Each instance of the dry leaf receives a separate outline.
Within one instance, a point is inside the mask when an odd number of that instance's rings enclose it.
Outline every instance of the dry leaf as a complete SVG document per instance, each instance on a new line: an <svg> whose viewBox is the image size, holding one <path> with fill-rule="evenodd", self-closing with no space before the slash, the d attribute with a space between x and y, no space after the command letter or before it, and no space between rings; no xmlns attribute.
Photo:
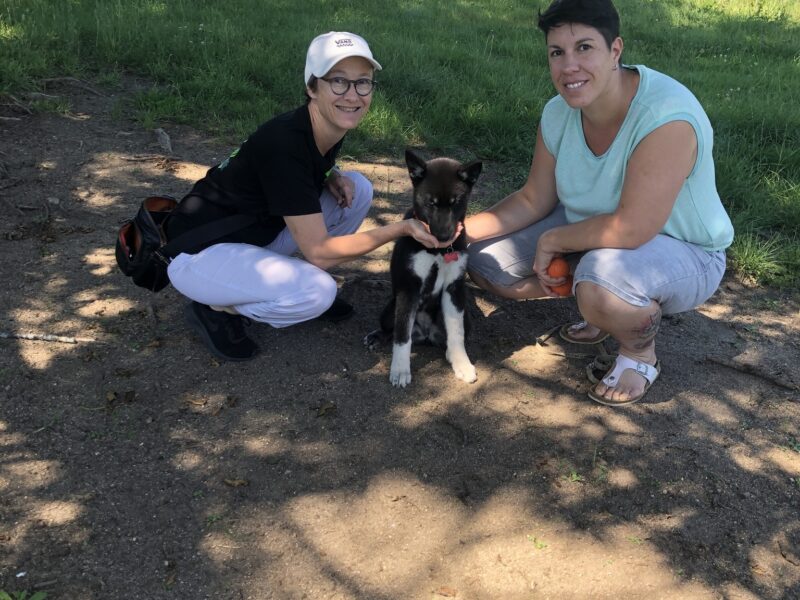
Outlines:
<svg viewBox="0 0 800 600"><path fill-rule="evenodd" d="M336 411L337 407L336 403L332 402L331 400L320 405L317 409L317 417L325 416Z"/></svg>
<svg viewBox="0 0 800 600"><path fill-rule="evenodd" d="M117 398L117 393L113 391L108 391L106 394L106 403L110 403L114 402Z"/></svg>
<svg viewBox="0 0 800 600"><path fill-rule="evenodd" d="M168 590L174 586L176 578L176 574L174 570L167 573L167 574L164 580L164 587Z"/></svg>
<svg viewBox="0 0 800 600"><path fill-rule="evenodd" d="M453 598L457 596L458 592L456 589L447 586L443 586L437 589L435 593L440 596Z"/></svg>
<svg viewBox="0 0 800 600"><path fill-rule="evenodd" d="M204 400L188 399L185 402L194 406L198 406L201 407L206 405L208 401Z"/></svg>
<svg viewBox="0 0 800 600"><path fill-rule="evenodd" d="M249 480L243 479L224 479L225 484L231 487L244 487L249 486Z"/></svg>

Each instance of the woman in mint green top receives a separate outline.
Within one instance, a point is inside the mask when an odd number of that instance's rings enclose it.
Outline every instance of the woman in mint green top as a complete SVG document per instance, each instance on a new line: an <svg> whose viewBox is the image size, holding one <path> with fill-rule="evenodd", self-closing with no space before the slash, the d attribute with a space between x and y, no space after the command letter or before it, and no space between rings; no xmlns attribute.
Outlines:
<svg viewBox="0 0 800 600"><path fill-rule="evenodd" d="M608 372L588 394L595 401L610 405L630 404L640 399L661 372L654 342L662 316L692 309L703 303L717 290L725 269L725 250L733 240L733 228L716 190L713 157L713 129L695 95L674 79L644 66L627 66L620 63L624 43L619 36L619 16L610 0L555 0L539 18L539 27L545 33L551 78L559 94L545 106L539 127L531 170L524 186L489 209L468 219L465 225L470 242L469 275L478 285L503 297L523 299L557 295L553 289L569 279L550 277L546 272L553 258L564 256L573 265L572 286L584 321L562 328L561 336L574 343L597 343L610 334L619 342L621 352Z"/></svg>

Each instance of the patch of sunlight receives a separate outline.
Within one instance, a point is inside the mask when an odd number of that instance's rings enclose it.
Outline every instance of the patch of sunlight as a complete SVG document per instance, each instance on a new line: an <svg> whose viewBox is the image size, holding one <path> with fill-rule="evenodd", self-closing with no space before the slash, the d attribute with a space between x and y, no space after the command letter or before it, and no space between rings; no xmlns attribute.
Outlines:
<svg viewBox="0 0 800 600"><path fill-rule="evenodd" d="M770 21L776 21L787 19L796 23L800 21L800 12L794 3L789 3L784 0L760 0L756 3L752 0L687 0L671 4L662 3L669 17L672 25L683 25L692 24L701 16L706 24L733 18L739 20L760 19Z"/></svg>
<svg viewBox="0 0 800 600"><path fill-rule="evenodd" d="M762 459L751 454L750 455L751 449L749 446L744 448L742 447L736 448L729 451L729 457L739 468L748 473L755 474L762 474L765 468L764 463Z"/></svg>
<svg viewBox="0 0 800 600"><path fill-rule="evenodd" d="M280 437L272 438L262 435L248 437L241 444L246 451L252 455L264 458L272 456L278 456L291 450L291 446L289 442Z"/></svg>
<svg viewBox="0 0 800 600"><path fill-rule="evenodd" d="M192 183L204 177L209 168L210 165L195 163L179 162L172 173L177 178Z"/></svg>
<svg viewBox="0 0 800 600"><path fill-rule="evenodd" d="M202 467L204 463L205 459L204 455L196 452L187 450L187 451L178 452L171 462L176 469L186 471L191 471Z"/></svg>
<svg viewBox="0 0 800 600"><path fill-rule="evenodd" d="M728 395L726 395L724 400L711 396L705 396L703 401L693 403L695 410L703 416L707 422L724 427L730 428L738 426L740 420L734 411L731 406L731 401L744 406L750 401L748 392L738 392L735 390L730 390Z"/></svg>
<svg viewBox="0 0 800 600"><path fill-rule="evenodd" d="M245 549L249 544L232 540L226 533L218 531L212 531L204 536L199 546L210 558L220 564L230 561L235 551ZM214 517L209 517L208 522L212 521Z"/></svg>
<svg viewBox="0 0 800 600"><path fill-rule="evenodd" d="M432 576L441 581L464 581L463 573L474 574L468 589L463 590L466 597L506 598L527 597L534 584L538 597L591 597L597 590L598 580L602 580L604 593L611 597L630 597L631 579L643 581L642 598L665 593L665 597L685 597L702 593L705 589L698 585L689 586L675 581L669 562L655 547L637 542L645 536L640 525L613 526L600 519L586 530L577 529L570 523L546 514L536 514L532 510L526 487L503 489L490 498L474 517L465 520L442 541L441 555L449 557L446 561L437 561L432 567ZM568 579L529 576L532 560L538 573L557 572L567 560L576 566L574 574Z"/></svg>
<svg viewBox="0 0 800 600"><path fill-rule="evenodd" d="M117 269L115 254L115 249L111 247L101 247L89 250L83 257L82 262L90 267L90 273L98 277L107 275Z"/></svg>
<svg viewBox="0 0 800 600"><path fill-rule="evenodd" d="M379 591L384 597L412 597L404 593L444 555L448 554L446 547L457 542L458 534L467 515L466 507L455 498L409 475L392 473L376 476L363 492L354 494L341 492L304 495L288 502L284 511L294 530L299 532L305 548L292 564L283 564L285 581L327 581L327 572L347 572L365 591L366 596ZM269 553L275 551L274 540L265 540L263 550ZM325 555L325 564L319 564L318 558Z"/></svg>
<svg viewBox="0 0 800 600"><path fill-rule="evenodd" d="M22 445L25 440L25 436L20 433L10 432L6 433L5 426L1 421L0 424L0 447L9 446Z"/></svg>
<svg viewBox="0 0 800 600"><path fill-rule="evenodd" d="M23 30L21 27L0 21L0 39L5 40L19 40L23 38Z"/></svg>
<svg viewBox="0 0 800 600"><path fill-rule="evenodd" d="M6 487L8 481L13 481L15 488L19 490L30 491L53 484L59 478L59 465L56 461L40 460L21 460L0 466L0 487Z"/></svg>
<svg viewBox="0 0 800 600"><path fill-rule="evenodd" d="M395 212L393 204L388 200L384 198L380 197L373 198L372 207L374 209L378 209L385 212L381 212L381 217L385 220L387 216L391 217L393 219L397 218L396 212Z"/></svg>
<svg viewBox="0 0 800 600"><path fill-rule="evenodd" d="M800 476L800 455L796 452L788 450L785 448L773 448L767 453L766 460L772 463L775 467L784 471L787 476Z"/></svg>
<svg viewBox="0 0 800 600"><path fill-rule="evenodd" d="M162 0L145 0L142 4L142 8L154 15L160 15L162 16L167 14L167 3Z"/></svg>
<svg viewBox="0 0 800 600"><path fill-rule="evenodd" d="M50 526L57 526L66 524L76 520L83 513L83 508L76 503L63 501L52 501L48 502L42 502L32 507L30 512L32 517L36 520Z"/></svg>
<svg viewBox="0 0 800 600"><path fill-rule="evenodd" d="M629 488L634 488L640 484L639 478L635 474L633 471L620 467L614 467L608 474L608 483L613 487L626 489Z"/></svg>

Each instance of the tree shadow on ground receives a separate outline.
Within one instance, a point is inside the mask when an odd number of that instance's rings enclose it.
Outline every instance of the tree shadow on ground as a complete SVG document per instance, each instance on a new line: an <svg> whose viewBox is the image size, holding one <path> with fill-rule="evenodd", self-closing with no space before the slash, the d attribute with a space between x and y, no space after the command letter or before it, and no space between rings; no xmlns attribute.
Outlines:
<svg viewBox="0 0 800 600"><path fill-rule="evenodd" d="M455 590L466 597L521 598L537 593L562 597L753 596L778 599L798 594L798 405L790 393L747 375L702 361L708 351L735 354L740 337L721 321L696 311L666 323L661 333L665 371L643 403L619 411L587 402L583 352L552 339L537 345L534 338L577 315L571 301L505 302L477 293L478 316L467 347L481 377L473 386L455 380L440 350L417 347L412 358L413 382L405 391L388 385L388 352L369 353L360 339L374 327L389 289L365 282L387 278L380 255L341 269L343 292L358 308L353 319L335 326L314 321L281 331L259 326L255 333L263 351L259 359L247 364L218 364L182 324L182 298L171 288L155 296L134 287L114 269L111 246L116 226L152 190L181 194L189 184L179 176L183 163L207 164L225 152L184 132L175 141L181 164L123 160L152 152L150 134L104 117L100 105L93 120L74 121L55 115L36 115L11 134L32 141L6 162L21 178L12 205L48 203L50 215L40 223L24 207L4 224L0 265L3 328L89 335L99 342L73 345L14 340L1 341L0 476L0 589L48 589L54 598L193 597L425 599L433 592ZM379 185L376 222L403 211L407 190L383 196ZM752 307L746 295L726 294L726 310L735 315ZM791 339L774 324L774 344ZM11 155L5 131L0 151Z"/></svg>

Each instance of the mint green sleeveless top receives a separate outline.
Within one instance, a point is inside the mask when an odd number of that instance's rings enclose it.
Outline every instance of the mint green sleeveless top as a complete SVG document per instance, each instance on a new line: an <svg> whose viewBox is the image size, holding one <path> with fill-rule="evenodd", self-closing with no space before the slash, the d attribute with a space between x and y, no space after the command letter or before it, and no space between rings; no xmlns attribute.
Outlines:
<svg viewBox="0 0 800 600"><path fill-rule="evenodd" d="M551 99L542 111L541 126L544 143L556 160L555 173L559 200L564 205L568 222L573 223L593 216L614 212L618 205L629 159L640 141L655 129L668 122L679 120L686 121L695 129L698 145L698 154L694 168L682 186L672 211L661 233L698 245L709 251L724 250L733 241L733 227L716 190L713 156L713 132L709 119L696 97L684 86L672 78L641 65L624 67L638 70L640 77L639 86L621 128L608 150L601 156L594 155L585 142L580 110L570 108L560 95Z"/></svg>

